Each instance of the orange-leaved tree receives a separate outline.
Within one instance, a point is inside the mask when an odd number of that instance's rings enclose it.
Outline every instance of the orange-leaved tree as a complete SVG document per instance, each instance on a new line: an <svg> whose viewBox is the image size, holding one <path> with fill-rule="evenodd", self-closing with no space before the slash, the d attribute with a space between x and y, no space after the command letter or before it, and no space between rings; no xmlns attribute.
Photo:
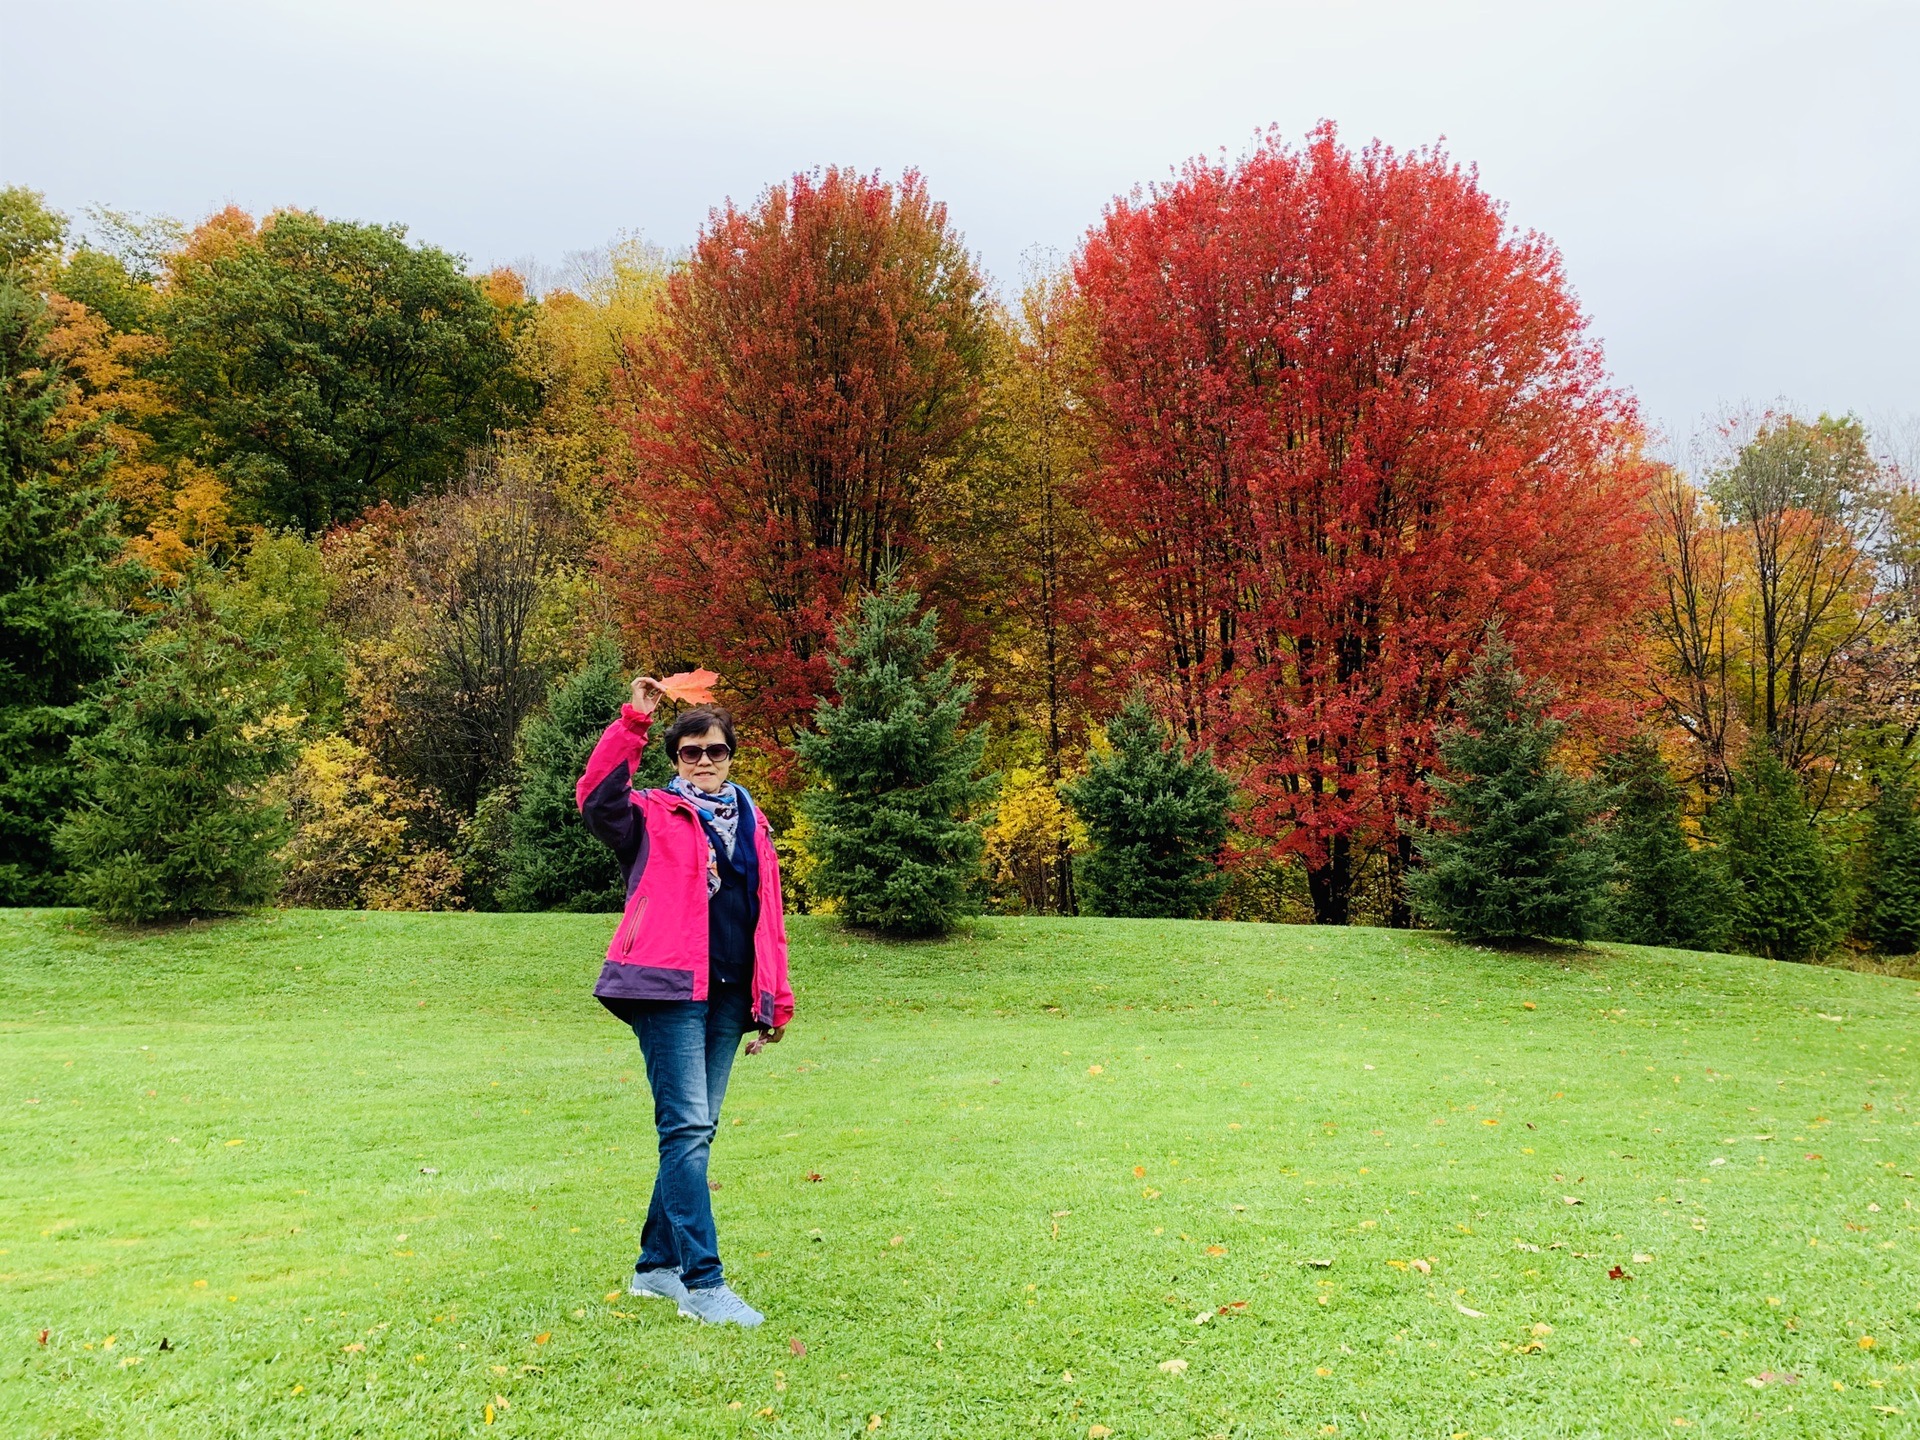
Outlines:
<svg viewBox="0 0 1920 1440"><path fill-rule="evenodd" d="M1192 161L1168 184L1114 203L1077 256L1076 277L1095 330L1094 412L1101 438L1088 501L1122 546L1123 601L1137 630L1136 661L1198 738L1238 769L1251 799L1240 823L1304 863L1317 919L1345 922L1364 850L1379 846L1396 873L1411 861L1410 830L1424 817L1446 698L1496 616L1527 673L1553 679L1576 706L1627 652L1647 591L1638 435L1632 402L1611 389L1553 247L1537 234L1516 232L1475 177L1438 150L1347 149L1326 123L1295 149L1270 132L1240 163Z"/></svg>

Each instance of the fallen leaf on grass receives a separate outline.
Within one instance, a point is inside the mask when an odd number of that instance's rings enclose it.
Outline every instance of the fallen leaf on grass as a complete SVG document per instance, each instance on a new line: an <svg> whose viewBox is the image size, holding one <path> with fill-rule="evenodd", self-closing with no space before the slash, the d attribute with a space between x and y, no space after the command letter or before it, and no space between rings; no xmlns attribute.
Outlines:
<svg viewBox="0 0 1920 1440"><path fill-rule="evenodd" d="M1873 1349L1877 1343L1872 1336L1862 1336L1858 1342L1858 1348L1864 1351Z"/></svg>
<svg viewBox="0 0 1920 1440"><path fill-rule="evenodd" d="M1305 1266L1324 1269L1329 1268L1334 1264L1334 1260L1330 1258L1323 1259L1309 1258L1296 1263Z"/></svg>
<svg viewBox="0 0 1920 1440"><path fill-rule="evenodd" d="M1460 1313L1470 1318L1486 1318L1485 1314L1462 1304L1456 1302L1455 1308Z"/></svg>
<svg viewBox="0 0 1920 1440"><path fill-rule="evenodd" d="M1579 1205L1583 1203L1582 1197L1571 1196L1561 1196L1563 1203L1569 1206Z"/></svg>
<svg viewBox="0 0 1920 1440"><path fill-rule="evenodd" d="M1242 1299L1219 1306L1216 1313L1223 1315L1245 1311L1250 1303Z"/></svg>
<svg viewBox="0 0 1920 1440"><path fill-rule="evenodd" d="M1409 1262L1413 1269L1423 1274L1431 1274L1431 1266L1430 1262L1424 1259L1417 1258Z"/></svg>
<svg viewBox="0 0 1920 1440"><path fill-rule="evenodd" d="M1206 1248L1206 1254L1210 1256L1221 1256L1228 1253L1227 1247L1219 1245L1211 1245Z"/></svg>
<svg viewBox="0 0 1920 1440"><path fill-rule="evenodd" d="M1213 1318L1213 1311L1201 1311L1193 1318L1193 1324L1198 1325L1205 1324Z"/></svg>
<svg viewBox="0 0 1920 1440"><path fill-rule="evenodd" d="M495 1410L492 1404L484 1405L483 1414L483 1424L490 1425L494 1423L495 1415Z"/></svg>
<svg viewBox="0 0 1920 1440"><path fill-rule="evenodd" d="M366 1348L363 1342L352 1342L342 1347L344 1353L363 1352Z"/></svg>
<svg viewBox="0 0 1920 1440"><path fill-rule="evenodd" d="M876 1413L871 1415L866 1428L868 1432L873 1432L879 1430L884 1423L883 1418L880 1414Z"/></svg>
<svg viewBox="0 0 1920 1440"><path fill-rule="evenodd" d="M1748 1378L1745 1383L1756 1389L1763 1388L1770 1384L1781 1384L1790 1385L1797 1384L1800 1378L1797 1373L1762 1371L1757 1375Z"/></svg>
<svg viewBox="0 0 1920 1440"><path fill-rule="evenodd" d="M720 678L716 672L701 668L664 677L655 682L662 696L678 703L694 705L710 704L714 699L713 688Z"/></svg>
<svg viewBox="0 0 1920 1440"><path fill-rule="evenodd" d="M1099 1424L1093 1424L1087 1430L1088 1440L1105 1440L1113 1434L1110 1427Z"/></svg>
<svg viewBox="0 0 1920 1440"><path fill-rule="evenodd" d="M1651 1254L1637 1253L1632 1256L1633 1263L1646 1264L1653 1263L1654 1258Z"/></svg>
<svg viewBox="0 0 1920 1440"><path fill-rule="evenodd" d="M797 1357L804 1357L807 1352L807 1347L798 1337L790 1339L789 1346L790 1352Z"/></svg>
<svg viewBox="0 0 1920 1440"><path fill-rule="evenodd" d="M824 1176L818 1172L809 1171L804 1177L807 1182L818 1183L823 1181Z"/></svg>
<svg viewBox="0 0 1920 1440"><path fill-rule="evenodd" d="M605 1297L605 1301L610 1303L618 1300L620 1291L608 1292Z"/></svg>
<svg viewBox="0 0 1920 1440"><path fill-rule="evenodd" d="M1608 1273L1609 1278L1615 1280L1631 1281L1634 1277L1626 1272L1622 1267L1616 1265L1611 1267Z"/></svg>
<svg viewBox="0 0 1920 1440"><path fill-rule="evenodd" d="M1540 1246L1516 1238L1514 1242L1514 1247L1518 1250L1530 1253L1542 1253Z"/></svg>
<svg viewBox="0 0 1920 1440"><path fill-rule="evenodd" d="M1900 1415L1904 1413L1900 1407L1888 1405L1877 1405L1872 1407L1876 1412L1892 1415Z"/></svg>
<svg viewBox="0 0 1920 1440"><path fill-rule="evenodd" d="M1183 1358L1174 1358L1160 1362L1158 1368L1161 1372L1173 1375L1183 1374L1189 1368L1189 1362Z"/></svg>
<svg viewBox="0 0 1920 1440"><path fill-rule="evenodd" d="M40 1345L44 1346L48 1344L50 1331L44 1328L39 1332L38 1341Z"/></svg>
<svg viewBox="0 0 1920 1440"><path fill-rule="evenodd" d="M1143 1179L1146 1173L1144 1166L1135 1165L1132 1172L1135 1179Z"/></svg>
<svg viewBox="0 0 1920 1440"><path fill-rule="evenodd" d="M533 1342L536 1345L544 1345L549 1341L551 1332L542 1332L534 1337Z"/></svg>

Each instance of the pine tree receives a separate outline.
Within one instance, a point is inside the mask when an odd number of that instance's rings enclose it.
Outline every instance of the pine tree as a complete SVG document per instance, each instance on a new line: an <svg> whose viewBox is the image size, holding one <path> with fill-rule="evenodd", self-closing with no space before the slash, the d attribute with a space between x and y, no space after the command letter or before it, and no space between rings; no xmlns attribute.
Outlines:
<svg viewBox="0 0 1920 1440"><path fill-rule="evenodd" d="M1732 795L1721 803L1712 819L1724 849L1734 896L1732 932L1734 943L1749 952L1780 960L1807 961L1827 951L1843 930L1839 875L1810 820L1800 782L1762 740L1754 742L1734 776Z"/></svg>
<svg viewBox="0 0 1920 1440"><path fill-rule="evenodd" d="M879 591L863 596L857 616L839 626L831 665L839 700L818 704L814 732L797 737L796 748L818 779L799 801L812 830L810 845L817 863L811 877L812 892L834 901L849 923L912 936L941 934L978 907L982 827L976 813L995 788L994 778L976 776L987 732L962 728L970 687L956 681L952 659L934 667L934 616L915 617L920 598L890 577Z"/></svg>
<svg viewBox="0 0 1920 1440"><path fill-rule="evenodd" d="M1920 949L1920 816L1916 816L1914 791L1908 784L1885 781L1869 814L1869 832L1866 849L1867 865L1859 928L1860 937L1882 954L1905 955Z"/></svg>
<svg viewBox="0 0 1920 1440"><path fill-rule="evenodd" d="M1593 934L1604 916L1610 858L1593 824L1606 799L1596 788L1570 775L1551 755L1565 727L1547 714L1555 692L1548 683L1529 683L1516 666L1512 651L1496 625L1455 696L1456 723L1443 732L1438 753L1447 773L1434 779L1439 826L1416 838L1425 865L1410 878L1415 905L1424 918L1470 940L1508 941L1534 937L1582 940Z"/></svg>
<svg viewBox="0 0 1920 1440"><path fill-rule="evenodd" d="M127 669L102 698L104 722L97 733L75 744L83 796L55 837L76 899L115 920L148 921L241 911L271 900L281 876L274 852L285 836L285 815L263 792L291 759L293 720L270 685L261 684L260 656L220 624L203 596L186 591L140 644Z"/></svg>
<svg viewBox="0 0 1920 1440"><path fill-rule="evenodd" d="M41 297L10 281L0 281L0 905L47 903L59 898L59 862L52 843L54 830L76 795L76 773L68 746L99 721L88 689L111 672L134 627L116 600L131 572L113 568L122 544L114 529L114 508L95 483L111 456L96 446L98 423L59 433L56 419L74 387L45 352L46 308Z"/></svg>
<svg viewBox="0 0 1920 1440"><path fill-rule="evenodd" d="M1227 833L1233 786L1205 751L1188 758L1172 745L1169 732L1141 695L1132 697L1105 727L1111 753L1090 755L1088 773L1061 790L1087 829L1092 846L1078 871L1083 910L1090 914L1131 917L1203 918L1212 915L1227 882L1218 857Z"/></svg>
<svg viewBox="0 0 1920 1440"><path fill-rule="evenodd" d="M1651 738L1639 734L1604 764L1602 778L1613 791L1615 808L1610 837L1617 868L1607 935L1625 943L1704 950L1718 950L1726 945L1731 901L1721 857L1712 850L1692 847L1681 826L1681 791Z"/></svg>
<svg viewBox="0 0 1920 1440"><path fill-rule="evenodd" d="M531 717L521 729L519 802L512 819L512 845L506 860L508 875L500 901L507 910L618 911L624 902L623 878L613 853L584 828L575 805L575 786L598 739L630 693L617 647L604 639L593 647L583 668L552 690L545 713ZM634 778L635 787L664 784L670 773L664 747L653 743L642 753L642 774Z"/></svg>

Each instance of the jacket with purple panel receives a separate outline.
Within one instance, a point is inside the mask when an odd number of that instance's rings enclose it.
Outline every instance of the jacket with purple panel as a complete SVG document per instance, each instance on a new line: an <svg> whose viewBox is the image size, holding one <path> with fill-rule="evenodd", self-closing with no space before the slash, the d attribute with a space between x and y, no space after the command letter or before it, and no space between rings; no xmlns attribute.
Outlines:
<svg viewBox="0 0 1920 1440"><path fill-rule="evenodd" d="M633 790L631 783L651 719L626 705L598 742L576 787L576 803L589 830L616 851L626 879L626 904L594 992L602 1000L706 1000L709 991L707 837L695 808L683 797L664 789ZM751 816L760 878L759 915L754 931L753 1018L761 1026L785 1026L793 1015L794 999L788 983L788 954L778 862L765 816L747 799L742 811Z"/></svg>

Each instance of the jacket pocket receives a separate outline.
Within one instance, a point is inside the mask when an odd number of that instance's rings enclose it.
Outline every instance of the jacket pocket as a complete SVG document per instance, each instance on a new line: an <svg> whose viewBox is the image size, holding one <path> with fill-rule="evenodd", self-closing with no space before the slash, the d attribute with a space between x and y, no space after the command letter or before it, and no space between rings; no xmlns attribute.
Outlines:
<svg viewBox="0 0 1920 1440"><path fill-rule="evenodd" d="M638 898L631 910L623 919L620 929L615 938L615 947L620 955L624 958L631 952L641 921L649 902L650 897L642 895Z"/></svg>

